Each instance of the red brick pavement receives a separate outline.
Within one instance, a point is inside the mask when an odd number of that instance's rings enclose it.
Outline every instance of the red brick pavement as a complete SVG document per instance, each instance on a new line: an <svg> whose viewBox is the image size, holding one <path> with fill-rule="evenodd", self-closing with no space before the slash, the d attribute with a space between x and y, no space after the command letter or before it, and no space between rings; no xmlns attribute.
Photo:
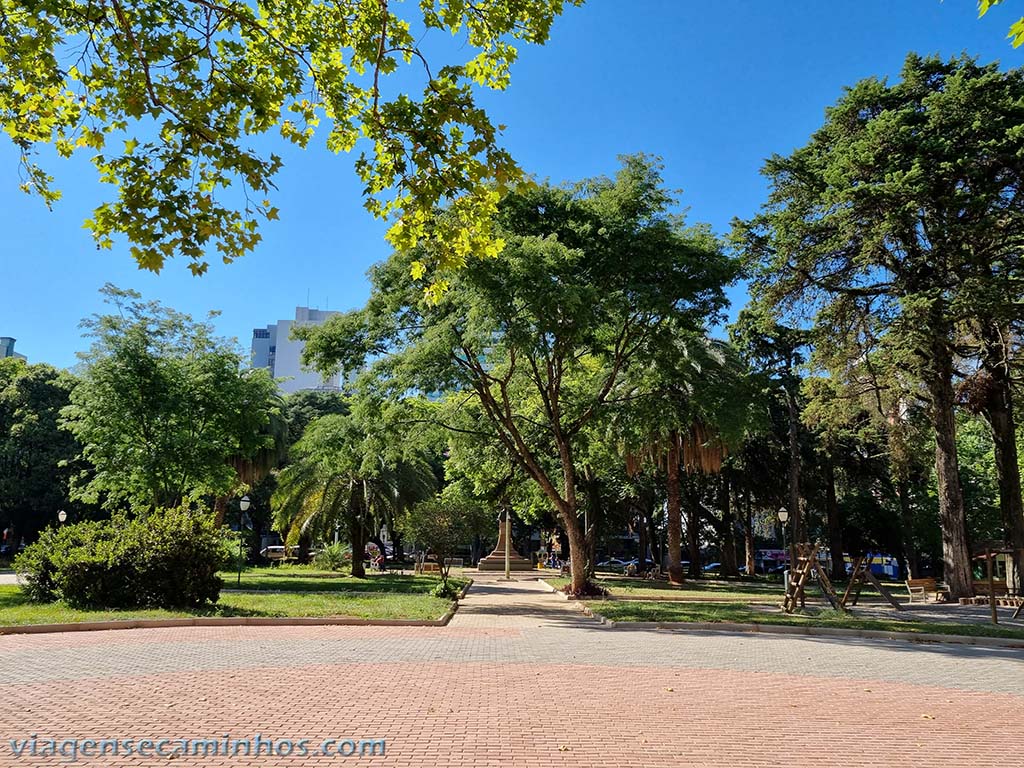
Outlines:
<svg viewBox="0 0 1024 768"><path fill-rule="evenodd" d="M990 766L1010 764L1024 753L1024 735L1015 727L1024 709L1024 697L899 683L705 669L533 664L378 663L222 670L0 686L0 766L50 766L67 763L51 758L14 757L7 740L31 736L95 738L240 738L309 739L311 753L327 738L385 738L385 757L272 757L82 758L75 764L84 766L193 765L211 766L356 765L420 768L439 766L636 766L740 766L800 764L824 766Z"/></svg>
<svg viewBox="0 0 1024 768"><path fill-rule="evenodd" d="M705 766L989 766L1014 764L1024 752L1024 735L1017 726L1024 709L1023 658L1015 652L915 647L906 643L872 644L766 636L762 638L603 630L536 584L494 584L476 587L447 628L325 627L262 628L244 627L194 628L0 637L0 766L54 766L71 764L64 758L13 755L10 739L221 739L309 739L307 757L225 755L156 757L118 755L79 759L75 765L118 768L130 766L377 766L381 768L619 766L646 768ZM386 755L360 758L318 754L324 739L386 739Z"/></svg>
<svg viewBox="0 0 1024 768"><path fill-rule="evenodd" d="M191 642L245 640L251 638L253 627L241 626L180 627L125 630L78 631L34 634L29 633L0 636L0 653L27 650L37 651L92 646L146 645L154 643L179 642L186 639ZM435 627L395 626L359 626L345 627L344 631L356 633L362 638L399 639L414 640L437 633ZM488 628L449 627L444 630L444 637L453 639L521 636L521 629L500 626ZM275 639L305 639L322 634L329 636L340 629L331 625L274 626L273 631Z"/></svg>

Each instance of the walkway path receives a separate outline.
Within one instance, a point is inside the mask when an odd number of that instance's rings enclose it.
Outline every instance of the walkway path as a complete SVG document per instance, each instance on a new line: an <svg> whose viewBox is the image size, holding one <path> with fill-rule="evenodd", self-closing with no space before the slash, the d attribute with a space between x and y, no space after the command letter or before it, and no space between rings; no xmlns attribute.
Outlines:
<svg viewBox="0 0 1024 768"><path fill-rule="evenodd" d="M806 762L849 767L890 764L941 766L996 765L1024 751L1024 737L1015 726L1024 705L1024 653L1005 649L766 635L633 631L603 627L534 581L503 582L487 578L476 583L453 621L446 628L271 627L194 628L0 637L0 766L59 765L53 758L14 756L7 740L31 737L218 739L309 739L307 758L178 755L173 766L226 766L353 765L431 768L438 766L606 766L653 767L770 765ZM386 739L386 755L361 758L319 754L324 739ZM79 766L164 765L169 758L116 757L79 758Z"/></svg>

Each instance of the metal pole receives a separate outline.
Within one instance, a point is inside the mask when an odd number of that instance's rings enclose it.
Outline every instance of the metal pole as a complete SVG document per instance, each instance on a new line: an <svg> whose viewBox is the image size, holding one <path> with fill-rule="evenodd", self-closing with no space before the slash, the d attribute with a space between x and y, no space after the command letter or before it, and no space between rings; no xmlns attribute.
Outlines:
<svg viewBox="0 0 1024 768"><path fill-rule="evenodd" d="M987 573L988 579L991 616L991 620L993 624L998 624L998 619L994 586L992 555L991 549L986 548Z"/></svg>
<svg viewBox="0 0 1024 768"><path fill-rule="evenodd" d="M784 580L784 591L788 594L790 574L790 570L792 563L790 560L783 572ZM788 554L789 552L786 541L786 523L781 523L783 542L783 547L784 553Z"/></svg>
<svg viewBox="0 0 1024 768"><path fill-rule="evenodd" d="M239 529L239 545L238 568L237 585L240 586L240 582L243 560L243 546L242 529L241 518L240 516Z"/></svg>
<svg viewBox="0 0 1024 768"><path fill-rule="evenodd" d="M505 544L505 550L504 554L505 558L505 579L510 581L510 549L511 527L511 518L510 513L507 509L505 512L505 525L506 529Z"/></svg>

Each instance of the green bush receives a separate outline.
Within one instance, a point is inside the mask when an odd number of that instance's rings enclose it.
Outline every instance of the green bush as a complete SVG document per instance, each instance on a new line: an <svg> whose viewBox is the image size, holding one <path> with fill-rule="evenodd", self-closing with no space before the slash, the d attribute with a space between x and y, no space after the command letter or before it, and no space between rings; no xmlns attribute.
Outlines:
<svg viewBox="0 0 1024 768"><path fill-rule="evenodd" d="M216 575L225 557L223 537L208 515L178 508L156 511L142 518L83 523L47 530L16 559L15 566L29 600L42 602L60 600L74 607L91 608L120 608L143 607L180 608L200 606L218 600L222 580Z"/></svg>
<svg viewBox="0 0 1024 768"><path fill-rule="evenodd" d="M333 543L322 548L316 555L313 562L315 567L327 570L340 570L348 566L351 562L351 553L346 546L340 543Z"/></svg>
<svg viewBox="0 0 1024 768"><path fill-rule="evenodd" d="M436 585L431 592L432 596L440 598L451 599L457 598L461 590L462 589L447 581L443 581Z"/></svg>

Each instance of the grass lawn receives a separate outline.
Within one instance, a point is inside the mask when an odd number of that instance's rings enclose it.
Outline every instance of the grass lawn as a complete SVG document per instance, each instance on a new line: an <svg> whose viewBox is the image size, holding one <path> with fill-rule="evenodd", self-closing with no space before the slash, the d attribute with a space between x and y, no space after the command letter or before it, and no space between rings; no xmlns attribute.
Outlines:
<svg viewBox="0 0 1024 768"><path fill-rule="evenodd" d="M682 586L674 586L665 581L654 581L631 578L598 578L594 582L610 591L612 596L639 599L650 597L663 599L674 598L681 601L713 598L734 600L738 602L750 601L771 602L781 602L783 595L782 583L762 582L689 580ZM546 582L559 589L569 583L568 578L548 578ZM809 596L815 596L814 591L808 591Z"/></svg>
<svg viewBox="0 0 1024 768"><path fill-rule="evenodd" d="M616 622L710 623L727 622L758 624L832 627L852 629L878 630L909 633L926 633L1008 638L1024 640L1024 630L995 626L988 624L958 624L896 619L861 618L830 610L813 613L788 615L776 610L762 611L740 602L717 604L636 601L592 601L587 604L594 612Z"/></svg>
<svg viewBox="0 0 1024 768"><path fill-rule="evenodd" d="M712 599L733 601L739 603L780 603L785 595L782 581L688 580L681 586L670 585L667 581L651 581L634 578L614 577L598 577L595 583L606 588L613 597L635 599L653 598L663 600L696 601ZM865 586L860 594L859 603L865 605L886 604L882 597L870 586ZM808 599L814 600L824 599L817 583L811 583L806 592ZM885 583L896 598L905 602L906 594L899 594L903 584ZM570 582L568 578L547 578L548 583L559 589ZM840 597L846 587L846 583L838 582L833 585Z"/></svg>
<svg viewBox="0 0 1024 768"><path fill-rule="evenodd" d="M428 594L440 582L438 577L423 575L408 575L388 573L368 573L366 579L358 579L335 571L323 571L303 566L281 566L269 568L252 568L243 570L239 586L237 572L221 572L225 590L315 592L329 591L371 593ZM454 573L449 582L460 588L466 583L465 579L454 578Z"/></svg>
<svg viewBox="0 0 1024 768"><path fill-rule="evenodd" d="M427 576L373 575L363 581L331 572L320 572L306 568L288 568L254 569L243 572L242 591L224 591L216 605L201 609L178 611L158 609L102 610L83 610L72 608L63 603L40 604L30 603L17 585L0 585L0 625L12 625L86 622L131 619L153 619L195 617L335 617L432 620L440 618L450 607L451 601L428 594L440 580ZM226 590L236 586L229 574L224 574ZM461 586L464 581L452 580Z"/></svg>

